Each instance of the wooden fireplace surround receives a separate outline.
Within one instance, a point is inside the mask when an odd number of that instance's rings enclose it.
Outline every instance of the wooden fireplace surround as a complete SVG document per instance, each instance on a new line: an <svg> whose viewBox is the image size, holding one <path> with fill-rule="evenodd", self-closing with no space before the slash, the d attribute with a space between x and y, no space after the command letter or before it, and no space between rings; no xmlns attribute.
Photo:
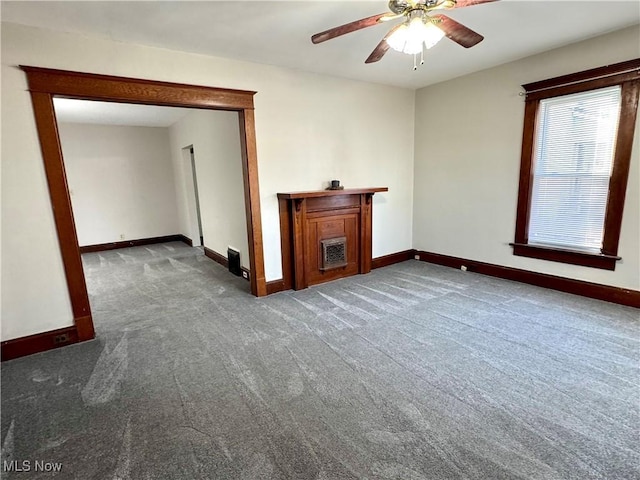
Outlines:
<svg viewBox="0 0 640 480"><path fill-rule="evenodd" d="M299 290L310 286L348 276L370 272L372 260L372 198L375 193L389 191L386 187L372 188L278 193L280 220L283 280L283 288ZM346 264L337 268L323 269L321 263L322 241L338 237L346 237Z"/></svg>

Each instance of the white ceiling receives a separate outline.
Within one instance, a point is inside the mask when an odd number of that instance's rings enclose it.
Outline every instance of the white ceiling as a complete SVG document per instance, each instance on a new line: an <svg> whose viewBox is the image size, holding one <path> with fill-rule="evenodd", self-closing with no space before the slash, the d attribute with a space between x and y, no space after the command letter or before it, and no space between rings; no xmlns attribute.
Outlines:
<svg viewBox="0 0 640 480"><path fill-rule="evenodd" d="M111 125L157 127L169 127L186 115L191 110L186 108L155 106L119 103L93 101L58 98L54 98L54 104L57 120L62 123L78 123Z"/></svg>
<svg viewBox="0 0 640 480"><path fill-rule="evenodd" d="M95 1L78 2L36 1L17 2L1 1L1 14L4 21L64 31L94 35L119 41L288 67L301 70L411 88L417 88L501 64L632 25L640 23L640 2L633 0L566 1L544 0L529 1L508 0L448 11L448 15L486 37L484 41L468 51L446 38L426 53L425 65L413 72L411 56L391 51L377 64L364 65L364 61L389 28L399 21L377 25L315 46L309 41L312 34L364 17L388 11L386 0L319 1L146 1L141 2Z"/></svg>

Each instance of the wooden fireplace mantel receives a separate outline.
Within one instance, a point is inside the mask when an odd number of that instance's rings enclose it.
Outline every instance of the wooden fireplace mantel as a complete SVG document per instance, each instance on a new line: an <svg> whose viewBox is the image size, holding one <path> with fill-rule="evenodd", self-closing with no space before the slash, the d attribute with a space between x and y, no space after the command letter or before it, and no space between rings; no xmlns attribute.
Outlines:
<svg viewBox="0 0 640 480"><path fill-rule="evenodd" d="M277 195L279 199L296 199L313 198L329 196L361 194L373 194L379 192L384 192L388 191L388 187L374 187L372 188L360 188L337 190L325 190L300 192L278 193Z"/></svg>
<svg viewBox="0 0 640 480"><path fill-rule="evenodd" d="M372 250L372 197L375 193L388 191L387 187L340 189L300 192L278 193L280 216L283 275L284 288L298 290L316 284L360 273L367 273L371 270ZM340 238L344 239L345 263L336 267L327 268L323 255L323 244Z"/></svg>

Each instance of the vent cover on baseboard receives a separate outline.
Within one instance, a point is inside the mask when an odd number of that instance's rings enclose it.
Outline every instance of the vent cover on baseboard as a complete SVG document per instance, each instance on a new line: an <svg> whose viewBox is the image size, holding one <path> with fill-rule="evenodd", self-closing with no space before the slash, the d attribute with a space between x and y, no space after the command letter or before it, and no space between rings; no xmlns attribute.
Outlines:
<svg viewBox="0 0 640 480"><path fill-rule="evenodd" d="M319 270L327 270L335 268L343 267L347 265L346 250L346 237L337 237L331 239L321 240L322 252L322 264Z"/></svg>
<svg viewBox="0 0 640 480"><path fill-rule="evenodd" d="M242 274L240 258L240 252L234 249L228 248L227 252L228 264L228 268L230 272L237 276L241 276Z"/></svg>

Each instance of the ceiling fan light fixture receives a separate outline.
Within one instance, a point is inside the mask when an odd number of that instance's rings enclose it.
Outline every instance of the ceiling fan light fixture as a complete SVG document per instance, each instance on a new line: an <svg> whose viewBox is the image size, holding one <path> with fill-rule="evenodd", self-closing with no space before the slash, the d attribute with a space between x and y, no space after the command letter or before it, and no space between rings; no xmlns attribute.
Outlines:
<svg viewBox="0 0 640 480"><path fill-rule="evenodd" d="M439 28L430 20L425 26L425 31L424 42L427 49L429 49L436 45L445 35L444 31Z"/></svg>
<svg viewBox="0 0 640 480"><path fill-rule="evenodd" d="M443 31L433 24L431 20L427 18L427 22L421 17L415 17L410 20L395 30L386 41L391 48L397 51L408 54L416 54L421 53L423 49L423 45L428 49L432 47L440 41L445 35Z"/></svg>
<svg viewBox="0 0 640 480"><path fill-rule="evenodd" d="M408 39L408 27L406 23L399 26L386 40L387 44L394 50L401 52L403 52Z"/></svg>

